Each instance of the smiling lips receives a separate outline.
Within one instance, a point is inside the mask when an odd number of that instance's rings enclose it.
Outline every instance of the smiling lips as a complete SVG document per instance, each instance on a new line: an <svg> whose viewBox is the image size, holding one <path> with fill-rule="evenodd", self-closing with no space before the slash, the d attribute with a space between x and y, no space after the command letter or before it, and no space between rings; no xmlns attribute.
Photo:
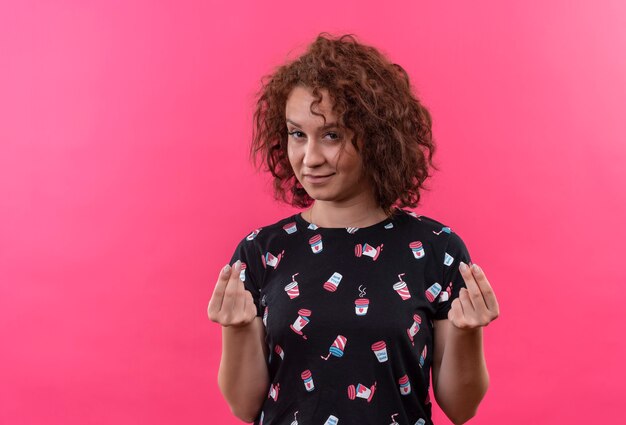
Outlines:
<svg viewBox="0 0 626 425"><path fill-rule="evenodd" d="M320 183L324 182L330 178L335 173L328 175L313 175L307 174L304 176L306 180L312 183Z"/></svg>

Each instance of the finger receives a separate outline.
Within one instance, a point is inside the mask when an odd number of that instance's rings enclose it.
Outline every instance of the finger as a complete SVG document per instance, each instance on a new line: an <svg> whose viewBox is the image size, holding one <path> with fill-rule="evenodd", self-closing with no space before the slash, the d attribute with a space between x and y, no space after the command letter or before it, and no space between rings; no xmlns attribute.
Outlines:
<svg viewBox="0 0 626 425"><path fill-rule="evenodd" d="M251 292L246 290L245 293L245 307L246 317L248 318L252 318L256 317L257 313L257 308L255 303Z"/></svg>
<svg viewBox="0 0 626 425"><path fill-rule="evenodd" d="M475 309L480 310L482 309L487 310L487 307L482 293L480 287L479 287L471 270L474 267L469 267L463 262L460 263L459 269L464 279L472 301L472 303Z"/></svg>
<svg viewBox="0 0 626 425"><path fill-rule="evenodd" d="M467 288L461 288L460 290L458 299L460 300L461 305L463 309L464 316L467 316L473 313L477 308L473 305L473 301L470 296L469 292Z"/></svg>
<svg viewBox="0 0 626 425"><path fill-rule="evenodd" d="M488 281L484 272L477 264L472 264L471 270L476 282L479 287L484 299L486 305L489 310L494 312L498 312L498 303L494 293L493 289Z"/></svg>
<svg viewBox="0 0 626 425"><path fill-rule="evenodd" d="M238 319L243 318L245 311L245 301L246 297L245 293L246 291L243 282L239 279L239 275L237 275L236 290L236 294L235 301L233 307L233 312Z"/></svg>
<svg viewBox="0 0 626 425"><path fill-rule="evenodd" d="M231 274L225 289L222 304L220 311L230 315L233 309L237 294L237 281L239 280L240 264L240 260L237 260L233 265Z"/></svg>
<svg viewBox="0 0 626 425"><path fill-rule="evenodd" d="M230 265L226 265L220 272L217 282L214 288L212 296L209 302L208 311L210 317L214 317L220 310L222 305L225 289L228 283L232 269Z"/></svg>

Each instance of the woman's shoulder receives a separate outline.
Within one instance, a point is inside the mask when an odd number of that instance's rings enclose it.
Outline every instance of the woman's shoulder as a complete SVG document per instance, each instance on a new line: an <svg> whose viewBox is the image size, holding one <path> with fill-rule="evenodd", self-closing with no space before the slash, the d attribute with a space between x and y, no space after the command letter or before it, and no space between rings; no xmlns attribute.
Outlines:
<svg viewBox="0 0 626 425"><path fill-rule="evenodd" d="M249 230L243 240L249 241L256 240L257 242L262 239L266 240L279 233L288 233L296 228L296 214L293 214L264 225L260 225L254 228Z"/></svg>

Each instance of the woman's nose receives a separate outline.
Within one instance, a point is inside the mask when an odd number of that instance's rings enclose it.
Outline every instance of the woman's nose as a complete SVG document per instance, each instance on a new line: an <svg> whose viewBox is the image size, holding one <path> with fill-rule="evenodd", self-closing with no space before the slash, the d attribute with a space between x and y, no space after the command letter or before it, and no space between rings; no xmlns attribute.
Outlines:
<svg viewBox="0 0 626 425"><path fill-rule="evenodd" d="M303 160L303 164L307 167L312 168L324 162L324 157L318 142L310 139L307 143Z"/></svg>

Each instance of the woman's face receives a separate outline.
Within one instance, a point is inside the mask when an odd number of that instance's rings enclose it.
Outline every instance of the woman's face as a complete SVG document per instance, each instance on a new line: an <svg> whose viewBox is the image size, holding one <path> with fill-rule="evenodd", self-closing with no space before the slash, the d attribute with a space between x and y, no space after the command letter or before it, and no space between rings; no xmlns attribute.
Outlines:
<svg viewBox="0 0 626 425"><path fill-rule="evenodd" d="M286 122L288 130L288 157L296 177L312 199L338 202L347 200L371 190L362 174L362 159L350 141L352 133L349 129L339 127L326 90L321 90L322 100L315 111L323 114L326 119L326 127L322 117L311 114L310 105L315 100L309 88L296 86L289 95L286 105Z"/></svg>

